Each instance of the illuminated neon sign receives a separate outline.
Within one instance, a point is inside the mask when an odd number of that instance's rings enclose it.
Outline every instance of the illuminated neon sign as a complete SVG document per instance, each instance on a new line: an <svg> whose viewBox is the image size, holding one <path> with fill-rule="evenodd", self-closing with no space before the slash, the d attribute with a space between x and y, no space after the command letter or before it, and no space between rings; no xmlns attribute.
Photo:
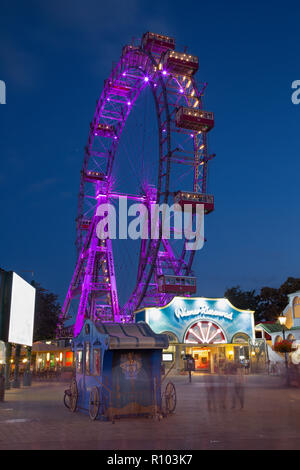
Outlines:
<svg viewBox="0 0 300 470"><path fill-rule="evenodd" d="M170 303L165 306L158 308L156 307L143 309L137 312L135 317L136 321L146 321L153 330L157 333L171 333L177 338L179 343L192 342L205 344L219 342L232 342L233 337L238 333L246 334L250 339L254 339L254 312L249 310L241 310L234 307L226 298L209 299L200 297L196 298L174 297Z"/></svg>
<svg viewBox="0 0 300 470"><path fill-rule="evenodd" d="M215 316L219 317L226 318L232 321L233 317L233 312L228 313L228 312L216 310L209 308L209 306L205 305L201 305L200 307L194 310L188 310L184 307L181 306L175 309L174 314L176 318L181 319L185 317L195 316L202 315L203 317L210 316Z"/></svg>

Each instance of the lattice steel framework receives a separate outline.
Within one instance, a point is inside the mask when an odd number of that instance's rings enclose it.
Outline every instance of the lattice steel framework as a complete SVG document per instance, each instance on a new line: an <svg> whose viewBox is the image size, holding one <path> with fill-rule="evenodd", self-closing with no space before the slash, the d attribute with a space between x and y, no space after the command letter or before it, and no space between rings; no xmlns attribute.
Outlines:
<svg viewBox="0 0 300 470"><path fill-rule="evenodd" d="M171 203L174 196L170 184L172 177L172 168L179 165L191 171L190 188L194 193L206 194L207 178L207 165L212 156L208 154L206 132L194 131L176 126L175 113L181 105L195 110L203 108L203 96L206 84L197 85L193 74L174 73L163 67L161 57L164 50L146 45L142 40L141 44L125 46L120 59L105 82L91 125L82 168L78 203L77 230L76 242L78 258L73 277L63 307L58 331L58 335L78 334L85 318L104 321L123 322L133 321L134 311L142 306L162 305L170 301L172 296L158 292L157 283L158 276L167 272L179 275L191 275L195 251L187 251L184 239L180 255L173 252L172 241L163 238L161 225L158 239L141 240L136 285L123 306L119 305L112 243L110 239L100 240L95 233L99 218L96 213L99 204L124 195L119 193L115 187L114 164L120 139L129 115L134 109L135 103L146 88L150 87L154 101L157 119L158 139L158 147L157 151L158 165L157 183L155 187L144 188L140 194L125 194L130 199L143 202L150 209L153 203ZM75 327L63 328L63 324L69 315L70 305L77 298L77 307Z"/></svg>

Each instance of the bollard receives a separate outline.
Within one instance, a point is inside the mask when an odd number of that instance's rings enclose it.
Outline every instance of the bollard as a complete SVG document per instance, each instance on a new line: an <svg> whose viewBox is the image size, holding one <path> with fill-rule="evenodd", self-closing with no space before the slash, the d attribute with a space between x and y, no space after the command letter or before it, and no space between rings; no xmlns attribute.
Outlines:
<svg viewBox="0 0 300 470"><path fill-rule="evenodd" d="M5 392L5 378L2 372L1 371L0 378L0 402L4 402Z"/></svg>
<svg viewBox="0 0 300 470"><path fill-rule="evenodd" d="M23 375L23 386L31 386L32 382L32 378L31 373L30 371L25 371Z"/></svg>

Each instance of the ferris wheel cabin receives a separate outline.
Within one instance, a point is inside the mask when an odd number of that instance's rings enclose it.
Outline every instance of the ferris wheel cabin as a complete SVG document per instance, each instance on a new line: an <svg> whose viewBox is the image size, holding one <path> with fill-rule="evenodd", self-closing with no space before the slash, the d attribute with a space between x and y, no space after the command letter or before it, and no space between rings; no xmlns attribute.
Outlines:
<svg viewBox="0 0 300 470"><path fill-rule="evenodd" d="M195 74L198 70L199 64L198 57L190 55L184 53L180 53L172 50L168 50L162 55L161 62L163 68L172 73L182 75L188 75L190 76Z"/></svg>
<svg viewBox="0 0 300 470"><path fill-rule="evenodd" d="M143 35L142 40L142 47L146 50L151 50L152 52L161 53L164 51L169 50L174 50L175 48L175 39L167 36L157 34L150 32L148 32Z"/></svg>
<svg viewBox="0 0 300 470"><path fill-rule="evenodd" d="M214 196L212 195L207 194L190 192L182 191L177 191L174 196L174 203L175 203L179 204L182 208L187 204L193 205L194 207L198 204L203 204L204 206L204 213L207 214L213 211L214 209Z"/></svg>
<svg viewBox="0 0 300 470"><path fill-rule="evenodd" d="M85 181L89 182L102 181L106 181L107 179L107 177L105 173L96 171L86 170L83 172Z"/></svg>
<svg viewBox="0 0 300 470"><path fill-rule="evenodd" d="M158 276L158 291L161 293L170 293L179 295L186 294L195 294L197 289L196 282L196 278L192 276L184 276L166 275Z"/></svg>
<svg viewBox="0 0 300 470"><path fill-rule="evenodd" d="M115 129L113 125L111 125L99 123L94 129L94 135L97 136L110 137L114 137L115 135Z"/></svg>
<svg viewBox="0 0 300 470"><path fill-rule="evenodd" d="M108 83L109 87L108 90L109 94L120 96L128 97L132 91L132 88L121 83L117 81L109 81Z"/></svg>
<svg viewBox="0 0 300 470"><path fill-rule="evenodd" d="M177 127L194 130L195 131L205 132L209 132L214 126L214 113L206 111L199 109L194 109L187 107L182 106L176 111L175 118L175 122Z"/></svg>
<svg viewBox="0 0 300 470"><path fill-rule="evenodd" d="M139 47L128 44L129 45L125 45L122 50L122 57L126 56L129 53L137 52L141 49Z"/></svg>
<svg viewBox="0 0 300 470"><path fill-rule="evenodd" d="M89 229L91 224L91 220L89 219L82 219L79 224L80 229L83 230L87 230Z"/></svg>

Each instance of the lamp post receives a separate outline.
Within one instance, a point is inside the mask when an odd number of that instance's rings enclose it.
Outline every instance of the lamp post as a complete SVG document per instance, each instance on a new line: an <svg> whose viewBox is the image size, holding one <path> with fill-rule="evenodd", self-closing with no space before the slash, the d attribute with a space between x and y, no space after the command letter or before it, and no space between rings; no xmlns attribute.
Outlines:
<svg viewBox="0 0 300 470"><path fill-rule="evenodd" d="M284 341L285 339L285 328L286 320L287 320L286 316L282 315L278 317L279 322L282 327L283 339ZM287 352L285 352L285 358L286 376L286 383L288 387L289 385L289 376L288 363Z"/></svg>

